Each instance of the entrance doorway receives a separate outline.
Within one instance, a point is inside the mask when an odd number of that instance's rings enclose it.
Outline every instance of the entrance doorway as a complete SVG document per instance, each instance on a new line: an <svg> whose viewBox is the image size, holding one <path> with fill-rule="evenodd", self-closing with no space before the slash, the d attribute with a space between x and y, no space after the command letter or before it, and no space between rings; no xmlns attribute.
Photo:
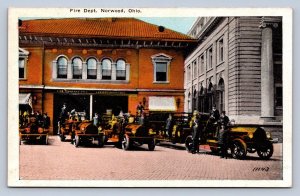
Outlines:
<svg viewBox="0 0 300 196"><path fill-rule="evenodd" d="M53 120L54 134L57 134L57 125L62 108L65 103L66 105L66 111L71 112L74 108L78 112L85 112L85 119L91 119L96 112L101 115L107 112L107 110L112 110L113 115L118 115L122 109L124 113L128 112L128 96L111 96L93 95L92 112L92 116L90 116L90 95L85 95L65 94L54 94L54 102L53 109L54 113Z"/></svg>
<svg viewBox="0 0 300 196"><path fill-rule="evenodd" d="M53 120L54 134L58 133L57 132L57 125L61 111L62 108L65 103L66 106L66 112L70 112L74 109L78 112L85 112L86 114L86 119L89 119L89 106L90 104L89 95L79 95L61 94L55 94L54 97L54 102L53 109L54 113Z"/></svg>
<svg viewBox="0 0 300 196"><path fill-rule="evenodd" d="M118 115L119 114L121 110L125 113L128 112L128 97L126 96L102 96L94 95L93 100L93 114L95 113L102 114L106 113L107 110L112 110L112 112L114 115Z"/></svg>

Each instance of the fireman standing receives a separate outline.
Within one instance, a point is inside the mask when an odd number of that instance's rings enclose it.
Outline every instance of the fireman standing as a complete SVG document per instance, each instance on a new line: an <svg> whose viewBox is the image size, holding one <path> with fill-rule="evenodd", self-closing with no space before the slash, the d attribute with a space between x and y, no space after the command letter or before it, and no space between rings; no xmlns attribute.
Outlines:
<svg viewBox="0 0 300 196"><path fill-rule="evenodd" d="M199 144L200 128L200 116L198 111L196 109L193 113L193 116L191 120L192 136L193 143L192 144L192 154L194 154L198 152L199 152Z"/></svg>

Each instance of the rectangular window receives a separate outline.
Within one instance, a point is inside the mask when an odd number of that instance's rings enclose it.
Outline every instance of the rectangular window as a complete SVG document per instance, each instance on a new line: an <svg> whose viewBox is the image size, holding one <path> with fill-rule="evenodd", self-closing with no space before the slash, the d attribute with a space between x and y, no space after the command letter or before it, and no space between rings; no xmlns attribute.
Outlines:
<svg viewBox="0 0 300 196"><path fill-rule="evenodd" d="M218 63L220 63L224 61L224 49L223 38L219 40L218 43Z"/></svg>
<svg viewBox="0 0 300 196"><path fill-rule="evenodd" d="M199 75L202 75L204 73L205 69L204 59L204 55L202 54L200 57L200 58L199 62L200 60L199 65L200 63Z"/></svg>
<svg viewBox="0 0 300 196"><path fill-rule="evenodd" d="M211 69L212 67L213 55L213 51L212 46L208 51L208 56L207 69Z"/></svg>
<svg viewBox="0 0 300 196"><path fill-rule="evenodd" d="M165 62L156 62L156 81L167 81L167 63Z"/></svg>
<svg viewBox="0 0 300 196"><path fill-rule="evenodd" d="M197 76L197 62L196 59L193 63L193 70L194 68L193 74L193 78L196 78Z"/></svg>
<svg viewBox="0 0 300 196"><path fill-rule="evenodd" d="M275 90L275 101L276 107L282 107L283 105L283 100L282 102L283 98L282 93L283 95L282 91L282 87L281 86L277 86Z"/></svg>
<svg viewBox="0 0 300 196"><path fill-rule="evenodd" d="M19 77L20 79L24 79L25 77L25 59L23 58L19 58Z"/></svg>
<svg viewBox="0 0 300 196"><path fill-rule="evenodd" d="M192 80L191 79L191 68L192 67L188 66L188 74L187 72L188 76L188 81Z"/></svg>

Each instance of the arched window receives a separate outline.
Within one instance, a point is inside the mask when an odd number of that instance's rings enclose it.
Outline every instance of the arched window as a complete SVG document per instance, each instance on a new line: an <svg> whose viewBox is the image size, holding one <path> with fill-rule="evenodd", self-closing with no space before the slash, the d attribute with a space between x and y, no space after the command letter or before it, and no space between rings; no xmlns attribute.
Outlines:
<svg viewBox="0 0 300 196"><path fill-rule="evenodd" d="M111 80L112 70L112 62L108 59L103 59L102 62L102 79L107 80Z"/></svg>
<svg viewBox="0 0 300 196"><path fill-rule="evenodd" d="M193 93L193 110L197 110L197 95L196 86Z"/></svg>
<svg viewBox="0 0 300 196"><path fill-rule="evenodd" d="M192 105L191 98L191 94L189 91L188 96L188 112L192 112Z"/></svg>
<svg viewBox="0 0 300 196"><path fill-rule="evenodd" d="M87 61L87 79L96 79L97 77L97 62L95 58L89 58Z"/></svg>
<svg viewBox="0 0 300 196"><path fill-rule="evenodd" d="M116 79L119 80L126 80L126 64L124 60L121 59L117 61L116 68Z"/></svg>
<svg viewBox="0 0 300 196"><path fill-rule="evenodd" d="M75 57L77 58L74 58L72 62L73 72L73 78L76 79L82 79L82 61L79 57Z"/></svg>
<svg viewBox="0 0 300 196"><path fill-rule="evenodd" d="M219 81L218 86L218 108L220 111L224 111L225 109L224 104L225 106L225 98L224 100L225 94L224 81L222 77Z"/></svg>
<svg viewBox="0 0 300 196"><path fill-rule="evenodd" d="M213 89L213 85L210 81L207 91L207 100L208 98L207 103L208 109L207 107L207 112L211 110L213 105L214 105Z"/></svg>
<svg viewBox="0 0 300 196"><path fill-rule="evenodd" d="M205 106L204 99L204 90L202 84L199 91L199 95L198 102L199 110L200 112L204 112L204 104Z"/></svg>
<svg viewBox="0 0 300 196"><path fill-rule="evenodd" d="M57 78L67 78L67 70L68 62L66 58L64 57L59 57L57 61Z"/></svg>

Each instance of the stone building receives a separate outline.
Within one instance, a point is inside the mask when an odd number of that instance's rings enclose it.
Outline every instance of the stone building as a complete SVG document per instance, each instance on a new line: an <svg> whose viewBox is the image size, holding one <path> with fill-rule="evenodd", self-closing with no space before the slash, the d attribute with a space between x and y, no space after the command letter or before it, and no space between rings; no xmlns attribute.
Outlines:
<svg viewBox="0 0 300 196"><path fill-rule="evenodd" d="M137 105L140 101L147 110L184 111L184 101L183 72L185 54L189 52L191 46L197 43L195 39L183 34L133 18L100 18L96 19L74 18L72 19L41 19L20 21L19 28L19 79L20 105L30 105L33 111L47 112L52 122L51 126L55 128L62 105L66 102L67 110L75 109L80 112L86 113L86 118L91 119L94 113L104 113L110 110L116 115L121 111L135 114Z"/></svg>
<svg viewBox="0 0 300 196"><path fill-rule="evenodd" d="M209 112L214 104L219 111L226 111L230 118L235 120L236 123L253 124L281 124L283 104L282 101L282 17L200 17L195 22L188 34L198 40L198 46L188 56L185 60L184 74L185 76L184 84L185 92L185 111L190 111L197 109L203 112Z"/></svg>

